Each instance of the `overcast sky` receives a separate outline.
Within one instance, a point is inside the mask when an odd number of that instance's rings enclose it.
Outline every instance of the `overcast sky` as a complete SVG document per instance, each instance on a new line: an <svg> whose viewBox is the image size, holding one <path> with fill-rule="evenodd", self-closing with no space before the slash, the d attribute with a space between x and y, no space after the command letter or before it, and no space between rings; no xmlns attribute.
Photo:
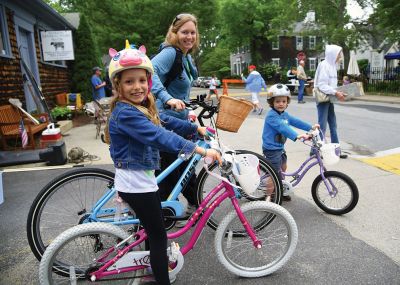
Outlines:
<svg viewBox="0 0 400 285"><path fill-rule="evenodd" d="M365 18L369 16L372 12L372 9L369 8L364 10L359 6L357 2L353 0L349 0L347 4L347 10L349 14L352 18L361 18L361 17Z"/></svg>

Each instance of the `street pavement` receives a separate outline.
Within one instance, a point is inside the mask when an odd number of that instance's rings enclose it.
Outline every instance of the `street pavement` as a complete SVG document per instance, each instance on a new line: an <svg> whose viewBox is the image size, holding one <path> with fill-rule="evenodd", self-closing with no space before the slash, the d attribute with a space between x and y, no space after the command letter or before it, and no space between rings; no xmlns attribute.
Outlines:
<svg viewBox="0 0 400 285"><path fill-rule="evenodd" d="M299 244L293 257L286 266L271 276L257 279L237 278L225 270L218 262L213 252L213 230L206 229L195 248L185 259L185 266L179 275L176 284L341 284L400 284L400 208L397 204L400 200L400 176L396 169L400 169L400 165L394 162L395 170L391 172L383 167L368 162L365 157L361 158L351 152L349 158L328 169L341 171L351 176L358 186L360 197L357 207L351 212L343 216L334 216L326 214L319 209L312 200L310 189L312 182L317 175L316 169L311 170L296 189L292 201L283 205L291 212L299 227ZM55 176L63 172L65 167L71 167L75 165L70 163L61 167L47 167L42 164L32 164L4 169L3 180L5 202L0 207L0 285L13 284L38 284L37 274L38 264L27 245L25 227L27 214L33 199L43 186ZM71 129L64 137L68 150L78 145L93 157L80 164L112 169L112 163L108 151L108 146L95 139L95 126L90 124ZM263 120L255 114L251 113L237 134L221 131L219 132L223 142L233 149L248 149L261 153L261 136ZM290 158L289 170L293 170L304 161L310 151L304 144L287 142L287 151ZM400 104L400 97L365 96L356 99L363 100ZM230 96L243 97L249 95L242 89L233 89L228 91ZM208 90L194 88L193 94L203 93ZM343 142L345 150L348 142Z"/></svg>

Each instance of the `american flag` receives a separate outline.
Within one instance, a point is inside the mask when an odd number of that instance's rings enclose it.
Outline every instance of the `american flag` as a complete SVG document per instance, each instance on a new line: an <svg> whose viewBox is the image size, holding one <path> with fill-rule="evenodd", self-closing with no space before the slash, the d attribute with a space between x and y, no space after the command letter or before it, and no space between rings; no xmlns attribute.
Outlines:
<svg viewBox="0 0 400 285"><path fill-rule="evenodd" d="M22 146L24 149L27 146L28 142L28 135L26 130L22 119L20 121L19 128L19 132L21 136Z"/></svg>

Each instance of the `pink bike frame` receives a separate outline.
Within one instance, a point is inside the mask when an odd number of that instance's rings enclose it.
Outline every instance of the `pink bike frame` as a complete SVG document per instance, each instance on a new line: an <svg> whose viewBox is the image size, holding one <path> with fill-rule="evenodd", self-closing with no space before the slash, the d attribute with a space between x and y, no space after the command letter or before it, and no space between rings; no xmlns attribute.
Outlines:
<svg viewBox="0 0 400 285"><path fill-rule="evenodd" d="M188 221L184 227L176 232L168 234L168 239L174 239L186 234L197 221L200 218L189 240L180 250L183 256L193 249L206 224L216 207L220 205L225 199L230 198L233 206L239 218L250 237L253 242L254 247L258 248L262 248L262 242L257 238L255 233L241 210L233 188L230 184L222 180L206 197ZM135 241L119 250L117 246L111 248L98 259L97 262L103 262L108 258L106 257L117 249L117 253L115 257L108 261L96 271L90 274L95 276L98 281L105 277L109 276L143 269L149 267L146 265L139 265L118 269L107 271L107 269L130 250L144 241L148 237L143 229L134 234ZM124 243L123 240L120 244ZM202 215L203 210L205 210Z"/></svg>

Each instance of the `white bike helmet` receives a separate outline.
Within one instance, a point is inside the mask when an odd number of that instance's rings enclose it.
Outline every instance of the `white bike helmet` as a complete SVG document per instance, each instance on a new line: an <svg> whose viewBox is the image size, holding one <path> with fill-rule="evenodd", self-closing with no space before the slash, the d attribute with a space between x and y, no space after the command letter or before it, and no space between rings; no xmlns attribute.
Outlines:
<svg viewBox="0 0 400 285"><path fill-rule="evenodd" d="M268 97L267 99L269 103L271 103L270 100L271 99L275 97L280 97L284 96L288 97L288 101L290 101L291 95L289 88L286 85L279 83L270 87L268 91Z"/></svg>

